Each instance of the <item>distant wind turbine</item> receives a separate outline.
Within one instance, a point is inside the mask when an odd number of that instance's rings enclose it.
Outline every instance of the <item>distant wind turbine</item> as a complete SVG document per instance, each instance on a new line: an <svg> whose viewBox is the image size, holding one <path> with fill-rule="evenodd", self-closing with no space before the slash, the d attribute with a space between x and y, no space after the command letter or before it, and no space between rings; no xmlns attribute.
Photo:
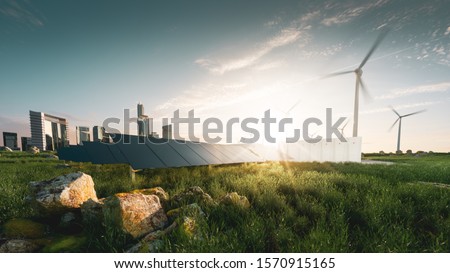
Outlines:
<svg viewBox="0 0 450 273"><path fill-rule="evenodd" d="M388 33L387 29L380 33L376 40L367 54L363 60L360 64L355 70L343 71L329 74L322 77L322 79L351 73L355 73L356 77L355 94L354 106L353 125L353 137L357 137L358 133L358 124L359 102L359 90L361 86L363 93L366 97L370 97L367 90L366 86L362 79L362 73L363 73L362 69L369 59L374 52Z"/></svg>
<svg viewBox="0 0 450 273"><path fill-rule="evenodd" d="M344 125L340 128L339 129L341 133L342 136L344 136L344 130L348 123L350 119L348 117L347 120Z"/></svg>
<svg viewBox="0 0 450 273"><path fill-rule="evenodd" d="M427 110L423 110L411 113L405 115L401 115L392 107L390 107L392 110L398 117L391 127L390 127L389 131L399 122L398 132L397 147L397 151L400 151L400 146L401 130L402 118L418 114L426 111Z"/></svg>

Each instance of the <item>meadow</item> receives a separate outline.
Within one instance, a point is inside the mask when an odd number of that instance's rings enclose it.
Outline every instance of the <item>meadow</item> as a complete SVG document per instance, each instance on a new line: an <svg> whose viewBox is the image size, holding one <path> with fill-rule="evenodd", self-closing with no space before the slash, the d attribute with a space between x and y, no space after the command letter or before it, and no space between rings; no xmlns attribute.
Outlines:
<svg viewBox="0 0 450 273"><path fill-rule="evenodd" d="M402 155L381 156L377 155L365 156L370 159L396 162L392 165L345 163L288 163L270 162L262 163L147 170L137 173L135 181L130 178L128 166L120 165L95 165L88 163L69 163L69 168L62 168L63 161L47 158L45 154L34 155L18 152L10 153L0 152L0 227L11 218L34 218L34 212L24 201L28 188L28 182L48 179L71 172L82 171L92 176L98 197L106 197L115 193L159 186L173 196L192 186L199 186L216 200L231 191L247 197L251 204L251 208L201 205L206 214L206 221L200 223L200 235L192 238L175 231L164 238L159 250L163 252L450 252L450 154L428 154L420 156ZM78 234L70 234L71 238L85 238L82 245L77 245L72 248L51 249L50 251L123 252L134 242L116 240L104 231L84 233L80 230Z"/></svg>

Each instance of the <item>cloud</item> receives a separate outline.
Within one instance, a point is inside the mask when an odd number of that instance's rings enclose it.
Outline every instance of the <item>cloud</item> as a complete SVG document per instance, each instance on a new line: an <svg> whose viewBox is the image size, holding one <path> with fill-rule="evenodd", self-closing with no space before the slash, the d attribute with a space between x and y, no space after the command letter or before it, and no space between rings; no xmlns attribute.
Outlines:
<svg viewBox="0 0 450 273"><path fill-rule="evenodd" d="M0 3L0 15L13 20L19 23L34 27L43 27L44 25L45 19L43 15L31 6L31 4L27 1L7 0Z"/></svg>
<svg viewBox="0 0 450 273"><path fill-rule="evenodd" d="M450 26L448 27L447 28L447 29L445 33L444 34L445 36L449 34L450 34Z"/></svg>
<svg viewBox="0 0 450 273"><path fill-rule="evenodd" d="M340 11L332 16L325 18L320 22L324 25L327 26L337 25L347 23L358 17L364 13L374 8L379 7L387 3L389 1L385 0L377 0L379 1L369 3L356 7L350 7L342 11ZM337 5L338 8L340 8L340 5Z"/></svg>
<svg viewBox="0 0 450 273"><path fill-rule="evenodd" d="M248 67L255 64L263 57L275 49L292 43L298 40L301 36L302 31L295 27L291 27L282 30L275 36L271 38L265 42L254 51L251 53L242 57L229 60L220 61L216 61L211 59L205 58L196 59L195 63L215 74L223 74L227 72L237 70Z"/></svg>
<svg viewBox="0 0 450 273"><path fill-rule="evenodd" d="M450 90L450 82L440 82L442 83L438 83L426 85L421 85L407 88L395 89L393 90L388 94L377 97L375 98L378 99L393 99L410 95L417 94L429 93L444 92Z"/></svg>

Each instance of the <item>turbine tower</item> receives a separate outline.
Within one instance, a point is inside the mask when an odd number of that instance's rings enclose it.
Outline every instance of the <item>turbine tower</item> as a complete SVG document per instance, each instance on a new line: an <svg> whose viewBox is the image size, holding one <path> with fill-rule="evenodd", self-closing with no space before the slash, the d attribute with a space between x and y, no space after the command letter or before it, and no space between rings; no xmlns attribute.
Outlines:
<svg viewBox="0 0 450 273"><path fill-rule="evenodd" d="M360 64L355 70L343 71L329 74L321 78L327 78L347 74L351 73L355 73L356 78L355 91L354 105L353 126L353 137L358 137L358 125L359 103L359 93L360 87L365 95L369 97L367 89L362 79L362 73L363 73L362 69L369 59L374 52L388 33L387 29L380 33L376 40L367 54Z"/></svg>
<svg viewBox="0 0 450 273"><path fill-rule="evenodd" d="M389 131L399 122L398 132L397 145L397 150L395 151L400 151L400 146L401 130L402 118L418 114L426 111L427 110L423 110L419 111L404 115L400 115L392 106L391 108L392 110L398 117L391 127L390 127Z"/></svg>

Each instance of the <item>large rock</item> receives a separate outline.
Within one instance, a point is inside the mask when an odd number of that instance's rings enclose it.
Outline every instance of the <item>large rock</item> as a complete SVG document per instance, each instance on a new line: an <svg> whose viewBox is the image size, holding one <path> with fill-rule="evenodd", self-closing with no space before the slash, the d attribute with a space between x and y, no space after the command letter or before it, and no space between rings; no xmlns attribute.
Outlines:
<svg viewBox="0 0 450 273"><path fill-rule="evenodd" d="M135 238L139 238L153 231L163 228L167 223L167 217L160 203L158 196L154 195L145 195L138 193L122 193L106 198L103 207L104 221L105 227L113 227L117 228L126 234L128 234Z"/></svg>
<svg viewBox="0 0 450 273"><path fill-rule="evenodd" d="M30 241L24 240L10 240L0 246L0 253L28 253L37 251L40 247Z"/></svg>
<svg viewBox="0 0 450 273"><path fill-rule="evenodd" d="M201 188L197 186L193 186L178 194L173 197L172 200L173 205L177 206L188 205L186 204L197 203L203 205L214 205L215 203L214 201L209 194L204 192Z"/></svg>
<svg viewBox="0 0 450 273"><path fill-rule="evenodd" d="M81 172L77 172L57 177L51 180L36 182L30 182L30 195L27 199L36 205L39 210L45 214L63 213L71 210L80 208L81 204L90 199L98 201L94 187L94 183L91 176Z"/></svg>

